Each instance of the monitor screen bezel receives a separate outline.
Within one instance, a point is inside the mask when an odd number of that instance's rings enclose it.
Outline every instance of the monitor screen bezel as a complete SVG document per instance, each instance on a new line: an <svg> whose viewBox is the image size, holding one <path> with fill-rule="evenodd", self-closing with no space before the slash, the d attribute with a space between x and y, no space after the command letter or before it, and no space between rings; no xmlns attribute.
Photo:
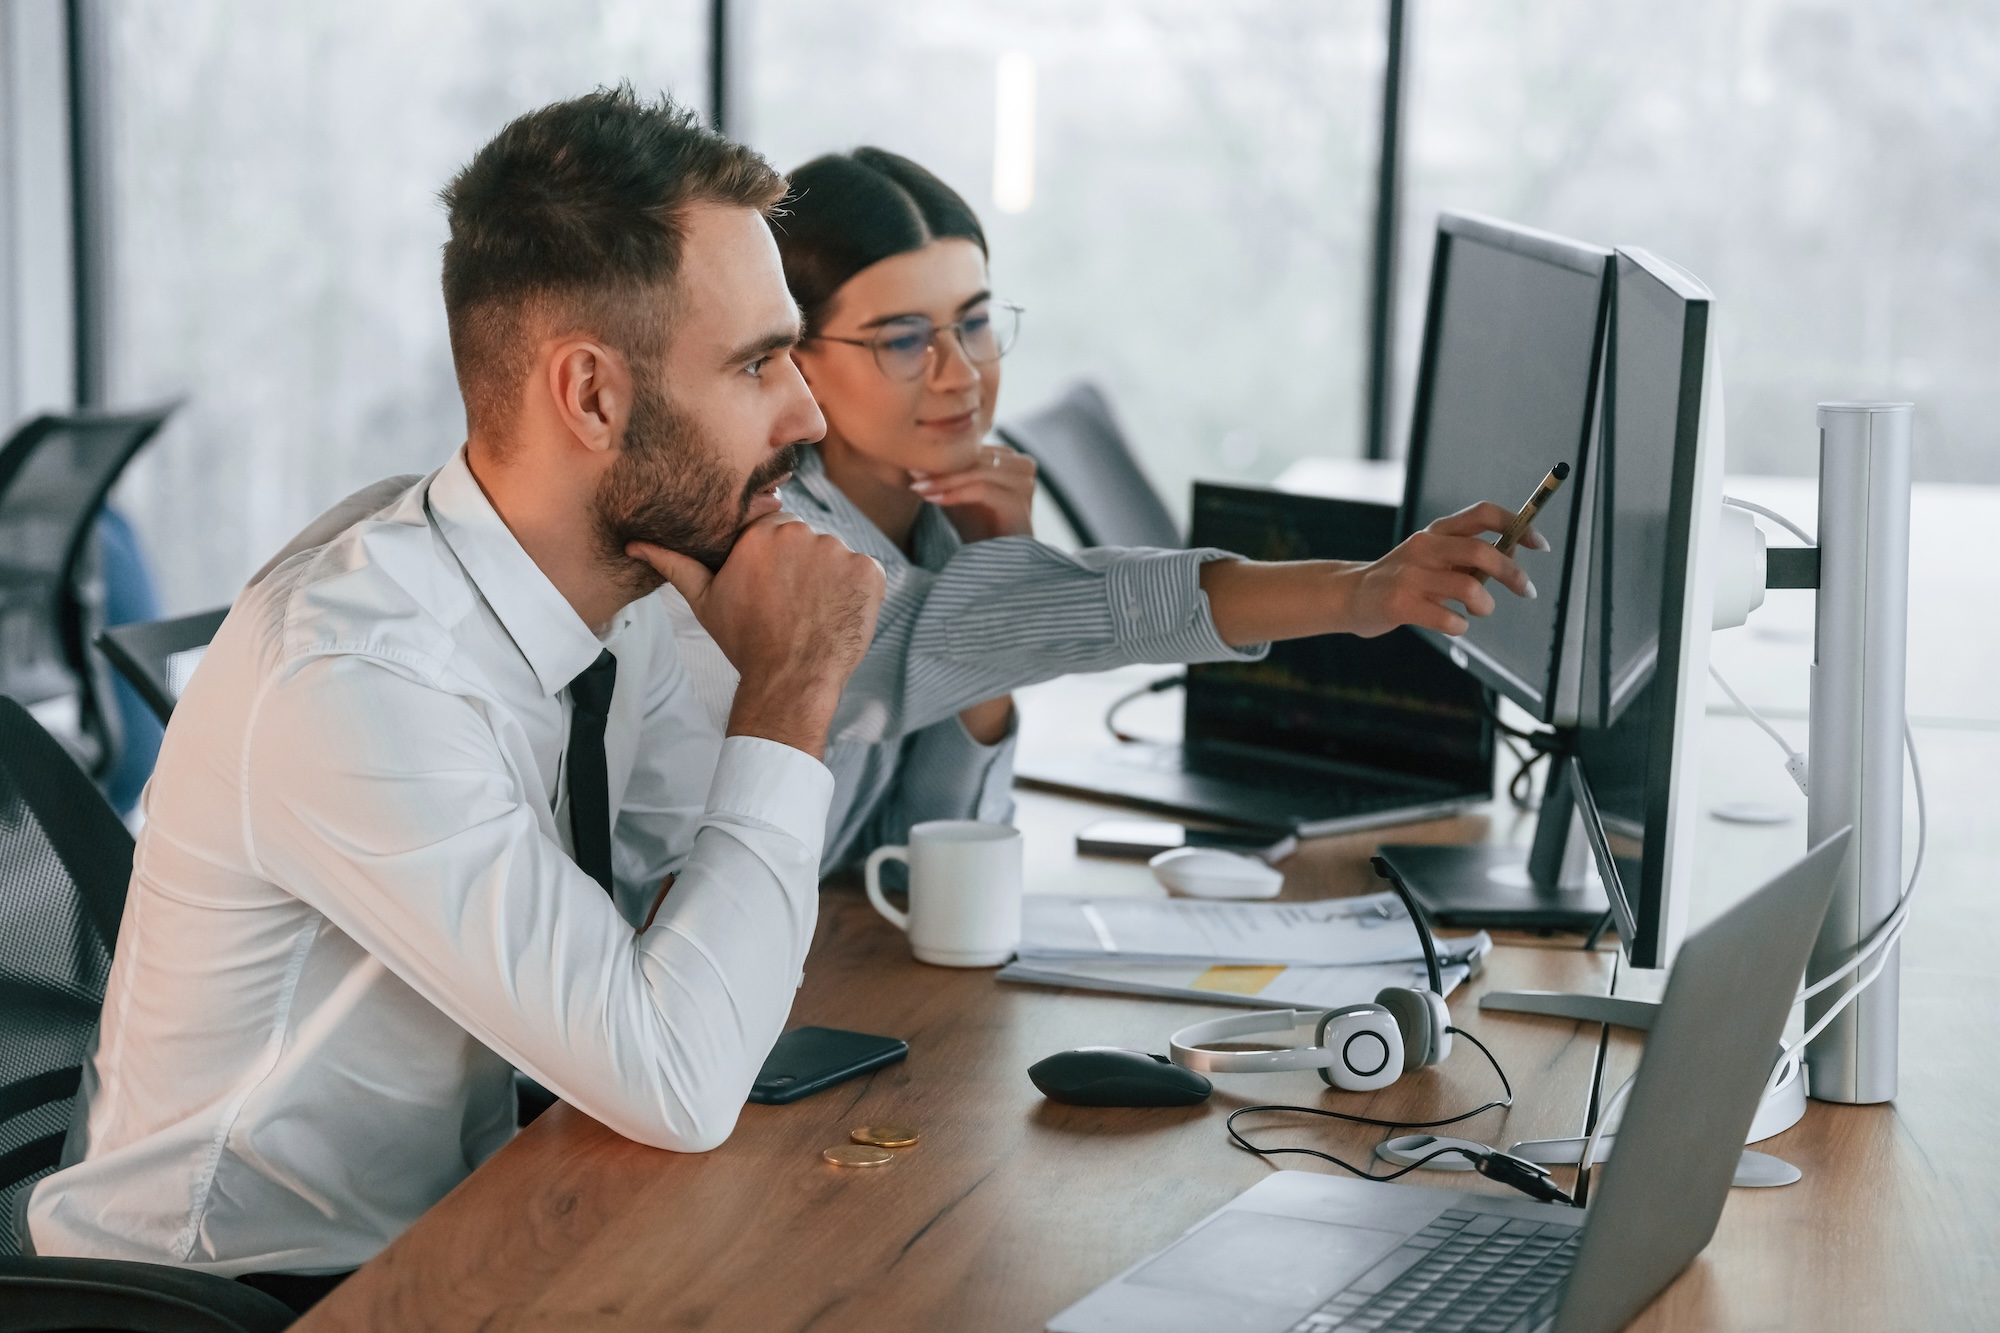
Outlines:
<svg viewBox="0 0 2000 1333"><path fill-rule="evenodd" d="M1460 240L1486 245L1600 279L1599 298L1586 393L1587 402L1571 484L1580 496L1592 485L1591 461L1599 418L1601 382L1613 270L1613 250L1479 215L1445 212L1438 217L1422 347L1407 456L1404 498L1397 525L1399 541L1416 531L1416 505L1428 459L1431 412L1442 332L1442 316L1453 248ZM1570 505L1563 563L1555 593L1559 600L1547 664L1538 681L1527 681L1472 642L1423 629L1417 632L1460 665L1515 702L1539 722L1557 722L1566 662L1581 665L1580 655L1563 652L1570 635L1581 632L1583 617L1571 617L1571 604L1586 504ZM1496 504L1517 505L1517 497L1494 497Z"/></svg>
<svg viewBox="0 0 2000 1333"><path fill-rule="evenodd" d="M1682 556L1666 563L1662 591L1658 647L1650 680L1651 702L1648 716L1639 879L1635 885L1620 873L1604 832L1583 756L1574 758L1575 785L1597 868L1620 925L1621 945L1633 967L1665 967L1675 944L1668 916L1676 880L1686 880L1671 863L1676 854L1686 857L1692 849L1672 845L1680 834L1677 804L1689 798L1699 756L1685 752L1681 712L1691 704L1687 673L1705 670L1707 627L1689 623L1690 601L1701 560L1704 453L1720 449L1720 439L1706 439L1711 395L1720 391L1712 378L1713 297L1707 288L1682 270L1640 248L1619 247L1613 267L1615 281L1621 288L1631 271L1665 288L1682 306L1682 337L1667 543ZM1602 714L1588 730L1608 730L1612 718ZM1616 356L1615 341L1607 341L1607 360ZM1690 654L1691 639L1699 641L1701 653Z"/></svg>

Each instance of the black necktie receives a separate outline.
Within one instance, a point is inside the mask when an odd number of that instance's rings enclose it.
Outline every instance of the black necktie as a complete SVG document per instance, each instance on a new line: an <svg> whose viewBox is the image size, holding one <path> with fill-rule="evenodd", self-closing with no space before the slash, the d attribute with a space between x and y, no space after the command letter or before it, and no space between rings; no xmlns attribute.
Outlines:
<svg viewBox="0 0 2000 1333"><path fill-rule="evenodd" d="M613 892L609 801L605 739L608 711L615 684L617 661L611 653L603 650L594 662L568 684L572 710L566 762L574 859L580 868L598 882L609 895Z"/></svg>

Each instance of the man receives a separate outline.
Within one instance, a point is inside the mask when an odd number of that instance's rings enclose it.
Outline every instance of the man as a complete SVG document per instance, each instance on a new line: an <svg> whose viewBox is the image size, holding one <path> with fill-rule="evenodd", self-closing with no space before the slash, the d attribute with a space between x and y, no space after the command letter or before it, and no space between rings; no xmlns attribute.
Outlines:
<svg viewBox="0 0 2000 1333"><path fill-rule="evenodd" d="M449 186L443 293L470 438L448 464L353 521L325 521L241 595L176 711L152 786L105 1007L61 1170L37 1185L23 1212L34 1252L151 1260L233 1275L339 1274L374 1255L514 1132L513 1065L620 1133L660 1148L701 1152L724 1140L789 1009L814 925L818 859L832 780L818 759L841 688L869 642L882 581L875 563L779 514L775 488L824 424L789 356L800 330L765 220L785 186L760 158L699 128L687 112L615 90L548 107L511 123ZM691 693L655 588L670 580L741 676L719 751Z"/></svg>

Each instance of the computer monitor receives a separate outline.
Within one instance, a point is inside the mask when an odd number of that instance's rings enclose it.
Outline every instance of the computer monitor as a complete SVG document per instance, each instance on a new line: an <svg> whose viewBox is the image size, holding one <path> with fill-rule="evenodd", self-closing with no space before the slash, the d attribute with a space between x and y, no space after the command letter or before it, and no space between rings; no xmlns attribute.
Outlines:
<svg viewBox="0 0 2000 1333"><path fill-rule="evenodd" d="M1383 856L1400 879L1447 924L1574 924L1608 910L1634 966L1665 967L1685 930L1694 825L1698 748L1714 602L1714 553L1721 510L1721 391L1708 291L1687 273L1641 250L1618 250L1604 335L1601 427L1589 459L1595 464L1572 494L1572 567L1553 620L1570 638L1550 658L1573 665L1574 710L1560 722L1533 849L1384 847ZM1523 473L1537 468L1517 441ZM1490 679L1469 651L1462 664ZM1464 333L1432 330L1426 341Z"/></svg>
<svg viewBox="0 0 2000 1333"><path fill-rule="evenodd" d="M1712 332L1712 296L1693 276L1641 249L1619 248L1607 346L1602 440L1593 499L1595 514L1584 653L1587 707L1572 737L1571 785L1588 795L1585 824L1625 951L1635 967L1665 966L1685 931L1698 772L1698 730L1703 715L1713 610L1715 530L1720 521L1722 456L1721 391Z"/></svg>
<svg viewBox="0 0 2000 1333"><path fill-rule="evenodd" d="M1424 341L1413 411L1402 532L1405 536L1481 500L1517 508L1558 462L1570 465L1569 481L1542 510L1536 525L1552 549L1518 554L1540 595L1532 601L1499 592L1497 609L1456 639L1422 631L1454 658L1542 722L1569 722L1577 709L1582 647L1568 613L1577 552L1589 548L1585 509L1576 499L1590 484L1590 457L1597 420L1600 367L1611 280L1611 250L1490 219L1446 213L1438 221Z"/></svg>

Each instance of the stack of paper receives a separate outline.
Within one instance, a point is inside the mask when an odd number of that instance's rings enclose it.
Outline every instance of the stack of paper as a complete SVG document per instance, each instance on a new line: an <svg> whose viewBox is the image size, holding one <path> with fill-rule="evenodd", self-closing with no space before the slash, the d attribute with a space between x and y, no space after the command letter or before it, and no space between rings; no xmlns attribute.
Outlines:
<svg viewBox="0 0 2000 1333"><path fill-rule="evenodd" d="M1284 1006L1323 1008L1368 1001L1383 987L1425 984L1421 945L1403 908L1392 893L1303 903L1256 903L1031 895L1024 900L1023 940L1018 959L998 973L1003 980L1261 1007ZM1468 975L1470 963L1491 949L1491 941L1483 933L1469 938L1437 940L1447 993Z"/></svg>

